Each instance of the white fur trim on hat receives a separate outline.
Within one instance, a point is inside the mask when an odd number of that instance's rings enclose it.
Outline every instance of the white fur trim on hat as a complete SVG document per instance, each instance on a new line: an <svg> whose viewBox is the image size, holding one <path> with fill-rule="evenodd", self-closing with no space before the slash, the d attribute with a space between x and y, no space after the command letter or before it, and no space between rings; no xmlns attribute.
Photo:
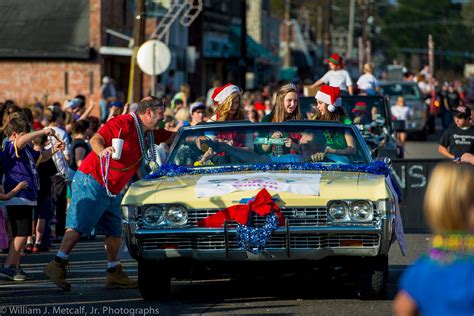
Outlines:
<svg viewBox="0 0 474 316"><path fill-rule="evenodd" d="M331 100L330 95L325 93L321 91L318 91L315 96L315 99L325 103L329 105L331 104Z"/></svg>
<svg viewBox="0 0 474 316"><path fill-rule="evenodd" d="M230 85L226 87L215 96L214 101L215 101L219 104L220 104L225 101L228 97L234 93L239 92L240 92L240 88L235 85Z"/></svg>
<svg viewBox="0 0 474 316"><path fill-rule="evenodd" d="M327 104L328 106L328 111L333 112L337 109L335 108L341 106L341 99L339 98L336 99L334 103L335 104L332 104L330 95L325 93L320 90L319 90L315 96L315 100L316 99Z"/></svg>

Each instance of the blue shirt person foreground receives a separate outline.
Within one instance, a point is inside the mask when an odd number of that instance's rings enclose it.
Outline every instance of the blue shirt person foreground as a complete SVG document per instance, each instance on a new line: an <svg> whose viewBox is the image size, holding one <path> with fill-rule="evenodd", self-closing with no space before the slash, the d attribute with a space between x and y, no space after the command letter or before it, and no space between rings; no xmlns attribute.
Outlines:
<svg viewBox="0 0 474 316"><path fill-rule="evenodd" d="M435 234L432 243L432 249L407 269L401 279L399 292L395 299L394 306L395 315L461 315L470 316L474 315L474 195L472 191L474 184L474 166L467 164L457 164L452 162L439 164L432 173L427 189L424 202L425 218Z"/></svg>

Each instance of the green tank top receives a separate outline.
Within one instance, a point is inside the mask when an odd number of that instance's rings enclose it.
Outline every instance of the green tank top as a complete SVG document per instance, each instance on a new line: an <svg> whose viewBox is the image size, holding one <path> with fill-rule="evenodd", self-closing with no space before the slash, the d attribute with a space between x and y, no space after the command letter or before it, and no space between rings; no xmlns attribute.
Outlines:
<svg viewBox="0 0 474 316"><path fill-rule="evenodd" d="M327 130L323 132L326 139L327 145L327 146L337 150L343 149L347 148L347 144L345 139L344 134L338 133L331 133L331 132Z"/></svg>

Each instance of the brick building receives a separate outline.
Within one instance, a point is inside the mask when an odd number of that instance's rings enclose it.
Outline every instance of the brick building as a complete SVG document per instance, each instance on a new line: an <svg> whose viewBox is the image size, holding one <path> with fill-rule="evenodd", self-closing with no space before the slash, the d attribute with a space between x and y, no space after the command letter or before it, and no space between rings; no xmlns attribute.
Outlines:
<svg viewBox="0 0 474 316"><path fill-rule="evenodd" d="M13 99L19 104L27 104L39 101L46 104L71 98L80 93L97 101L100 97L101 78L106 75L116 78L116 88L125 94L127 89L130 58L116 55L106 55L99 53L102 46L127 46L128 42L122 39L109 36L105 29L111 29L124 34L132 35L133 25L133 1L125 0L21 0L1 0L0 7L0 100Z"/></svg>

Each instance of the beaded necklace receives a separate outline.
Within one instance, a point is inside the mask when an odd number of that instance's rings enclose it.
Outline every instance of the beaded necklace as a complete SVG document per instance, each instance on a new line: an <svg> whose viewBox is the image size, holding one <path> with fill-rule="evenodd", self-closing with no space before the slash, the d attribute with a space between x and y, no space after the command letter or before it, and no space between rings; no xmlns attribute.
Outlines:
<svg viewBox="0 0 474 316"><path fill-rule="evenodd" d="M474 258L474 234L449 234L444 236L438 235L433 238L432 244L432 248L429 253L429 257L435 260L443 262L451 262L457 259Z"/></svg>
<svg viewBox="0 0 474 316"><path fill-rule="evenodd" d="M134 121L137 132L140 147L143 157L145 165L149 167L150 171L151 172L155 171L158 166L156 160L157 155L154 143L154 139L153 132L148 132L148 146L149 150L146 149L145 137L140 119L133 111L131 115Z"/></svg>
<svg viewBox="0 0 474 316"><path fill-rule="evenodd" d="M106 152L105 156L103 156L99 157L101 172L102 178L106 192L109 197L117 197L109 191L108 186L108 177L110 162L110 154ZM105 163L103 163L103 159L105 159Z"/></svg>

